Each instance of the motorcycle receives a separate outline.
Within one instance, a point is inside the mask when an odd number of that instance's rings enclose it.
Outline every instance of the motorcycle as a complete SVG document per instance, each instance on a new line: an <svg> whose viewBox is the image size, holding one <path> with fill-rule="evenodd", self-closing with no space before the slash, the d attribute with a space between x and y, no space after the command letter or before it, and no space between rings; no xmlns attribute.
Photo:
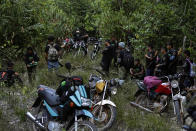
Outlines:
<svg viewBox="0 0 196 131"><path fill-rule="evenodd" d="M82 48L83 51L83 54L81 55L85 56L88 52L88 46L83 42L85 41L76 41L74 45L73 46L76 52L75 51L74 57L78 56L80 53Z"/></svg>
<svg viewBox="0 0 196 131"><path fill-rule="evenodd" d="M89 79L89 83L91 99L93 100L94 106L93 106L94 108L92 112L94 115L96 119L91 119L90 121L95 124L98 128L98 130L106 130L110 128L114 122L116 118L116 106L110 99L111 95L116 95L117 91L117 87L122 85L124 81L123 80L115 79L109 80L111 81L103 80L102 78L95 75L91 75Z"/></svg>
<svg viewBox="0 0 196 131"><path fill-rule="evenodd" d="M155 112L160 113L165 112L169 105L171 99L173 104L174 110L174 114L176 115L177 121L178 124L181 125L183 124L183 113L184 115L183 105L186 101L186 93L180 89L178 80L180 79L181 75L182 74L177 74L172 76L170 76L172 75L163 77L160 79L165 79L166 77L166 82L162 82L161 84L156 87L155 87L148 89L143 82L144 81L138 81L136 82L138 86L139 89L138 90L135 94L135 98L136 98L135 102L131 102L131 105L137 107L138 107L148 112Z"/></svg>
<svg viewBox="0 0 196 131"><path fill-rule="evenodd" d="M91 54L91 60L94 60L99 51L101 47L102 40L100 38L98 41L94 43L94 48Z"/></svg>
<svg viewBox="0 0 196 131"><path fill-rule="evenodd" d="M57 95L55 90L43 85L39 85L41 86L38 86L38 96L32 107L37 109L34 116L29 112L26 113L27 117L34 122L33 126L33 130L36 131L40 130L59 131L65 129L71 131L77 131L81 130L90 131L97 131L97 127L90 122L86 120L88 119L86 118L90 118L94 119L94 118L93 114L89 111L88 110L92 107L92 103L90 99L87 98L87 94L85 89L83 85L77 86L72 86L71 89L74 93L70 96L69 95L69 99L65 104L61 103L59 95ZM61 111L63 111L64 107L68 108L70 109L67 115L63 115Z"/></svg>

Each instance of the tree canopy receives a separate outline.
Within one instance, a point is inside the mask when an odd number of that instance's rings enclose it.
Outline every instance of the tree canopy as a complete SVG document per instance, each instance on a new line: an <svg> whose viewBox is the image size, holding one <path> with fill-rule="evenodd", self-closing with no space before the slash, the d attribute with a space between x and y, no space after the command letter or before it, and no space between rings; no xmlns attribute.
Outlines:
<svg viewBox="0 0 196 131"><path fill-rule="evenodd" d="M47 35L52 34L58 37L61 37L66 35L71 36L72 31L80 26L89 32L96 32L88 35L95 35L100 37L109 38L114 35L119 40L124 40L128 37L131 37L132 44L136 47L142 47L149 43L154 44L159 47L170 41L177 47L182 46L184 40L186 39L185 43L195 45L196 39L196 0L121 0L50 0L46 0L42 1L38 0L0 0L0 43L1 47L11 47L18 51L29 45L37 47L41 46Z"/></svg>

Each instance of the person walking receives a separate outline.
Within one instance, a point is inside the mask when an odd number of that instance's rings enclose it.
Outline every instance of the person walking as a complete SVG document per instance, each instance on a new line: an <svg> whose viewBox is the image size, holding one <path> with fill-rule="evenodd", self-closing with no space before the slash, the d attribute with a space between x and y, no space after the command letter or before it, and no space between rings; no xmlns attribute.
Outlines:
<svg viewBox="0 0 196 131"><path fill-rule="evenodd" d="M39 58L37 54L33 49L32 47L28 47L25 55L24 56L24 61L26 65L27 70L29 79L29 82L32 83L32 80L35 80L35 76L37 64L38 64Z"/></svg>

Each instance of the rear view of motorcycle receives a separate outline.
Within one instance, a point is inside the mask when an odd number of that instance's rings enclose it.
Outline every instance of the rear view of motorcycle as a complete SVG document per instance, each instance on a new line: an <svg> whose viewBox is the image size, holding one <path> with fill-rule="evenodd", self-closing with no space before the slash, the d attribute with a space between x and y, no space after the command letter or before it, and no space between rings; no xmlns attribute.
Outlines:
<svg viewBox="0 0 196 131"><path fill-rule="evenodd" d="M94 105L94 109L92 112L94 115L96 119L91 119L91 122L95 124L97 126L98 130L106 130L110 128L114 122L116 118L116 106L110 99L111 95L115 95L117 92L117 87L121 85L124 81L117 79L113 79L109 81L105 80L102 79L102 78L95 75L91 75L89 81L90 90L91 98L93 101Z"/></svg>
<svg viewBox="0 0 196 131"><path fill-rule="evenodd" d="M57 95L55 90L50 88L46 86L40 85L38 88L38 96L35 102L32 107L36 110L34 115L33 115L29 112L26 113L28 118L34 122L33 126L33 130L36 131L42 130L57 131L65 130L74 131L78 131L82 130L89 131L95 131L97 130L96 126L89 121L87 120L90 118L94 119L94 118L93 114L89 111L92 107L92 103L90 99L88 99L86 91L83 85L76 86L72 86L70 89L73 93L70 97L69 95L69 100L65 103L64 104L60 101L60 97ZM65 108L66 110L66 114L65 116L62 112Z"/></svg>

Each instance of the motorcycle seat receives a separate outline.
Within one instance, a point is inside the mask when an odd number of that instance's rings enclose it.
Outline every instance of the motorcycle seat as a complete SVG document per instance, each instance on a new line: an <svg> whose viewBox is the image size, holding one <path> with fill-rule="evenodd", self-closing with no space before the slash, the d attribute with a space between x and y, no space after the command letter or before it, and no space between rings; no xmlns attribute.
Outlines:
<svg viewBox="0 0 196 131"><path fill-rule="evenodd" d="M43 90L39 90L38 92L38 94L42 97L43 97L44 100L51 106L55 106L60 105L61 101L60 103L60 99L59 95L57 95L55 90L43 85L39 85L38 88L39 89L39 88L43 88Z"/></svg>

